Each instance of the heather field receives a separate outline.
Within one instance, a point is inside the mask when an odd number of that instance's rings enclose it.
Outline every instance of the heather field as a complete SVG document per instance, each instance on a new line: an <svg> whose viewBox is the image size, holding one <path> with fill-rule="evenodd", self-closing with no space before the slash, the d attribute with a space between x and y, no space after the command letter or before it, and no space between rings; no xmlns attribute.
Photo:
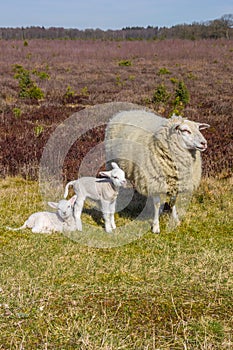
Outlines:
<svg viewBox="0 0 233 350"><path fill-rule="evenodd" d="M163 85L168 96L173 96L177 81L183 81L189 92L190 98L189 102L182 111L183 115L194 120L208 123L212 126L205 134L209 144L209 149L203 156L204 175L225 177L230 175L232 168L232 72L233 44L231 40L213 40L191 41L179 40L118 42L98 41L45 40L17 41L2 41L0 43L1 80L0 105L1 118L0 123L1 138L0 143L0 176L21 175L27 178L36 179L38 175L38 166L43 147L54 129L65 119L73 113L87 107L108 102L125 101L149 107L165 116L170 116L174 108L172 98L165 102L153 102L153 96L158 86ZM104 138L104 126L78 142L70 150L64 165L65 179L76 175L83 153ZM31 98L31 92L26 95L24 87L20 86L20 79L14 78L18 65L29 74L22 79L29 79L39 87L43 94L41 99Z"/></svg>
<svg viewBox="0 0 233 350"><path fill-rule="evenodd" d="M232 76L233 42L229 40L203 40L199 41L173 40L149 41L92 41L50 40L8 41L0 40L0 209L0 350L162 350L233 350L233 262L232 258L233 206L232 157L233 145ZM98 146L103 142L105 127L91 111L100 105L113 102L132 103L149 108L168 118L175 109L187 118L210 124L210 128L202 131L208 142L208 149L203 155L203 176L200 187L192 196L181 225L172 230L167 225L168 215L161 216L161 235L150 233L150 220L135 220L141 204L134 200L128 208L116 214L117 231L111 235L105 234L100 213L88 203L83 212L84 231L75 236L56 234L46 235L34 234L28 229L20 231L7 230L6 226L19 227L31 213L45 209L45 196L39 171L45 149L49 150L51 135L62 134L67 118L78 112L80 117L75 125L83 131L73 144L74 132L66 133L69 150L59 168L63 183L77 176L78 169L86 165L103 167L103 151ZM179 104L173 99L179 82L188 89L189 99ZM87 163L90 158L97 163Z"/></svg>

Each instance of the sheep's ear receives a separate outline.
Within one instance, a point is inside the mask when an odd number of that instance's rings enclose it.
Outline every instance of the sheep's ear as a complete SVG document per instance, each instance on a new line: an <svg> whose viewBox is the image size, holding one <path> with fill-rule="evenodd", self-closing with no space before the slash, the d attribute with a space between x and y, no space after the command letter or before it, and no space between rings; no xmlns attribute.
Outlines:
<svg viewBox="0 0 233 350"><path fill-rule="evenodd" d="M101 171L103 172L99 172L99 175L103 177L107 177L110 178L111 176L111 171Z"/></svg>
<svg viewBox="0 0 233 350"><path fill-rule="evenodd" d="M178 115L173 114L170 119L169 122L171 132L175 132L179 129L180 125L184 122L183 118L180 116L176 116Z"/></svg>
<svg viewBox="0 0 233 350"><path fill-rule="evenodd" d="M119 169L119 167L117 163L113 162L112 161L111 165L113 169Z"/></svg>
<svg viewBox="0 0 233 350"><path fill-rule="evenodd" d="M175 131L179 130L181 123L182 122L177 122L175 123L174 123L171 129L172 131L177 132Z"/></svg>
<svg viewBox="0 0 233 350"><path fill-rule="evenodd" d="M201 123L197 123L200 131L201 130L211 127L210 126L209 124Z"/></svg>
<svg viewBox="0 0 233 350"><path fill-rule="evenodd" d="M69 200L70 204L73 206L74 205L77 198L77 195L72 196Z"/></svg>
<svg viewBox="0 0 233 350"><path fill-rule="evenodd" d="M54 202L48 202L48 205L53 208L56 209L57 209L58 205L58 203Z"/></svg>

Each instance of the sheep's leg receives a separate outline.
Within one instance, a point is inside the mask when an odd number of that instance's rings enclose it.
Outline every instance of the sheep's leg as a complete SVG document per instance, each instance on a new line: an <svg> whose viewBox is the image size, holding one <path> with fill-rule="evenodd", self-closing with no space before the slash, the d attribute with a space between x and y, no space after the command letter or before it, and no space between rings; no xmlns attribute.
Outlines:
<svg viewBox="0 0 233 350"><path fill-rule="evenodd" d="M154 211L154 215L152 227L152 232L155 233L160 233L159 217L160 209L160 196L155 196L157 197L153 197Z"/></svg>
<svg viewBox="0 0 233 350"><path fill-rule="evenodd" d="M76 227L78 231L82 231L82 228L81 215L84 203L84 199L82 198L78 198L75 203L74 210L74 215Z"/></svg>
<svg viewBox="0 0 233 350"><path fill-rule="evenodd" d="M174 196L170 198L170 200L169 204L172 209L172 217L174 220L177 226L178 225L180 224L180 222L177 212L175 204L176 202L176 196Z"/></svg>
<svg viewBox="0 0 233 350"><path fill-rule="evenodd" d="M177 225L181 224L180 223L179 217L176 210L176 206L174 206L176 205L172 206L172 216L176 224Z"/></svg>

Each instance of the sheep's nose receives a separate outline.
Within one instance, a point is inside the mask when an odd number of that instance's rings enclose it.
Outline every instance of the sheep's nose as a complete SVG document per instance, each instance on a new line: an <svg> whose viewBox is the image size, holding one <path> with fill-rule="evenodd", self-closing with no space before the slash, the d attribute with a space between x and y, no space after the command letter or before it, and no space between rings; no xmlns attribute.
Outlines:
<svg viewBox="0 0 233 350"><path fill-rule="evenodd" d="M202 141L200 142L201 148L203 151L207 149L207 141Z"/></svg>
<svg viewBox="0 0 233 350"><path fill-rule="evenodd" d="M207 146L207 141L203 141L202 140L201 145L206 148Z"/></svg>

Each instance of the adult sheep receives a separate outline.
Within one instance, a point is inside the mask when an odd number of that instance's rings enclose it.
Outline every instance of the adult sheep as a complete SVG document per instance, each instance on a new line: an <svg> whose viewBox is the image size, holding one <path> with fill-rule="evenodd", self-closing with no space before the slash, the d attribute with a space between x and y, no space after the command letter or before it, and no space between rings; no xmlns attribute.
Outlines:
<svg viewBox="0 0 233 350"><path fill-rule="evenodd" d="M132 181L137 191L143 195L153 198L154 214L152 230L155 234L160 232L159 218L161 201L161 196L168 196L168 201L171 207L172 212L172 216L176 223L180 223L175 205L177 200L177 194L190 193L199 185L201 177L201 152L206 150L207 146L207 142L199 130L201 130L209 127L209 125L188 120L174 115L168 119L159 116L154 113L143 110L134 110L121 112L115 115L109 122L106 129L105 142L107 166L110 161L116 161L125 172L127 178Z"/></svg>

